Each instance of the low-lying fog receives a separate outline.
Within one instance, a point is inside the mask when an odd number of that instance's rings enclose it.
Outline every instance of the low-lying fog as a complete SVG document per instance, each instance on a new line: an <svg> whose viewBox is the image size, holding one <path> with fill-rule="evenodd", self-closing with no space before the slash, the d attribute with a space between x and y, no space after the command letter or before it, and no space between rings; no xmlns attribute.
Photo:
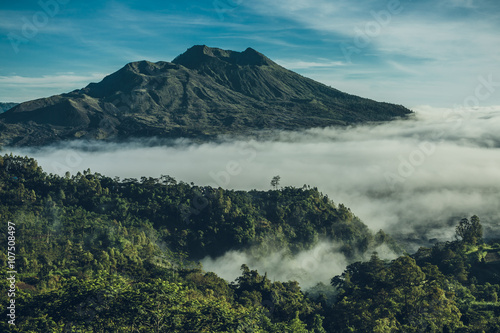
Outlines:
<svg viewBox="0 0 500 333"><path fill-rule="evenodd" d="M307 184L316 187L337 203L343 203L375 231L381 228L398 239L403 240L410 251L435 240L451 240L454 235L454 227L461 218L477 214L485 227L485 236L498 235L500 215L500 107L488 107L472 110L419 107L416 111L416 119L344 128L313 129L302 132L283 132L264 140L228 140L192 146L184 140L167 146L149 147L143 143L113 144L72 142L66 145L37 149L10 149L15 154L34 156L46 172L64 174L67 170L73 173L87 169L110 176L131 177L170 175L178 180L233 189L270 189L270 179L276 175L281 175L281 186L300 186ZM238 252L226 254L238 259ZM342 258L337 262L343 267Z"/></svg>

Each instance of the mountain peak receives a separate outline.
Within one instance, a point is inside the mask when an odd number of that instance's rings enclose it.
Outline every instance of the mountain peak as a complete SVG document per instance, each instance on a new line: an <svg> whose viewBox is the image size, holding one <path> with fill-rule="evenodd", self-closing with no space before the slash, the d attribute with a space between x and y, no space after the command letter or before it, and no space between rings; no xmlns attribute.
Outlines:
<svg viewBox="0 0 500 333"><path fill-rule="evenodd" d="M177 57L173 62L156 62L140 61L131 63L97 83L92 83L82 89L65 94L23 103L0 114L0 144L18 145L40 145L64 139L75 139L118 140L136 137L190 138L202 140L208 140L222 134L238 135L254 133L259 130L300 130L308 128L350 124L369 121L384 121L408 115L411 111L401 106L377 102L347 94L283 68L252 48L239 52L213 48L203 45L196 45Z"/></svg>
<svg viewBox="0 0 500 333"><path fill-rule="evenodd" d="M172 62L176 64L179 64L191 69L195 69L203 66L209 63L218 62L242 66L270 66L274 64L269 58L249 47L244 52L239 52L209 47L205 45L195 45L182 54L175 58Z"/></svg>

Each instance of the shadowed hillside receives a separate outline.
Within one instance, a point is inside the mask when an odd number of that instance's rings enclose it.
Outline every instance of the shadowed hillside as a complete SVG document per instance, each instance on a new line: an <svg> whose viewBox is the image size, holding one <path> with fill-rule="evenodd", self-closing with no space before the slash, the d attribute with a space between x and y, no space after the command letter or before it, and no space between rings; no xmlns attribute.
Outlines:
<svg viewBox="0 0 500 333"><path fill-rule="evenodd" d="M100 83L92 83L83 89L64 94L22 103L0 116L0 144L20 146L45 144L63 140L80 138L103 140L117 140L133 137L164 137L168 138L187 137L202 140L213 138L221 134L251 134L258 130L286 129L291 130L374 121L384 121L406 116L412 112L402 106L373 101L344 93L285 69L251 48L241 52L228 51L204 46L194 46L170 62L153 63L144 61L130 63L118 71L106 77Z"/></svg>

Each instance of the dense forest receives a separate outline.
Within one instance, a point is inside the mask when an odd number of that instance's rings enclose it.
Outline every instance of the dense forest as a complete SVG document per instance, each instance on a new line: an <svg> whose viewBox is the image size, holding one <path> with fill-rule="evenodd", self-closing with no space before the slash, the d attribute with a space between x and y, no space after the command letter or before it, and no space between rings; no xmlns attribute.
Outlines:
<svg viewBox="0 0 500 333"><path fill-rule="evenodd" d="M10 332L450 332L500 332L500 304L498 300L500 273L500 242L483 240L481 224L477 215L457 221L456 239L389 260L381 260L375 250L383 244L396 252L401 250L383 230L374 234L344 205L335 203L315 188L278 188L268 191L237 191L198 186L177 181L171 177L128 179L111 178L88 170L79 174L61 176L44 173L34 159L6 155L0 158L0 217L2 237L0 292L1 331ZM322 292L324 285L304 291L296 281L271 281L265 272L257 272L241 262L241 275L234 281L226 281L212 272L205 272L198 261L207 255L216 257L230 251L271 245L277 249L285 249L291 254L310 249L321 240L326 239L342 244L340 250L351 262L342 274L331 279L335 292ZM13 267L16 271L15 296L9 294ZM15 238L15 263L7 250ZM15 318L9 317L13 296L15 300ZM366 253L372 253L369 261L357 261Z"/></svg>

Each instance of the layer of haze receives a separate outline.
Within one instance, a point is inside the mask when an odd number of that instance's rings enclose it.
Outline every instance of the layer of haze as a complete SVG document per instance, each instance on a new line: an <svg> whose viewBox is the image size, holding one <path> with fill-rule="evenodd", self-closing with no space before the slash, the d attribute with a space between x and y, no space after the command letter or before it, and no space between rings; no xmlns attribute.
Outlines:
<svg viewBox="0 0 500 333"><path fill-rule="evenodd" d="M74 174L87 168L108 176L131 177L170 175L180 181L245 190L255 189L269 190L271 177L281 175L281 186L302 186L306 184L316 187L337 203L344 203L373 230L383 229L405 243L410 251L436 240L453 240L455 224L462 218L477 214L485 226L485 235L491 238L499 225L500 175L500 107L486 107L473 110L458 109L454 110L418 107L415 119L381 124L342 128L313 129L302 132L282 132L260 140L231 140L197 145L182 141L161 146L150 147L141 142L122 144L91 144L79 142L39 149L12 149L13 153L35 157L46 172L64 174L67 170Z"/></svg>
<svg viewBox="0 0 500 333"><path fill-rule="evenodd" d="M261 249L253 248L247 251L230 251L218 258L213 258L207 257L201 261L204 269L208 271L216 272L219 276L229 281L233 281L242 274L240 267L244 263L251 269L256 270L261 274L267 273L267 277L272 281L296 281L306 290L315 286L320 282L328 286L332 277L341 274L347 265L355 261L362 260L369 260L371 253L366 253L364 256L349 260L340 252L340 247L338 244L325 240L320 242L311 249L303 251L296 255L292 255L285 249ZM398 256L386 246L382 245L374 249L382 259L393 259Z"/></svg>

